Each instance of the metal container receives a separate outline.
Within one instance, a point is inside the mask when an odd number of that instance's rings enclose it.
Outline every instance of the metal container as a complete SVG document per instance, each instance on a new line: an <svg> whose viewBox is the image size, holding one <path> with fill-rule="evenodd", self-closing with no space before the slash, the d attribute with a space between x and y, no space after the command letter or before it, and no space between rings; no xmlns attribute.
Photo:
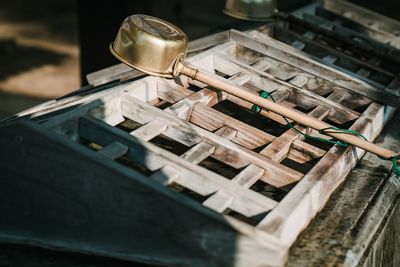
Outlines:
<svg viewBox="0 0 400 267"><path fill-rule="evenodd" d="M183 58L186 54L188 43L188 38L184 32L174 25L158 18L146 15L132 15L124 20L120 27L114 42L110 45L110 49L114 56L125 64L143 71L150 74L170 78L172 78L173 68L178 59Z"/></svg>
<svg viewBox="0 0 400 267"><path fill-rule="evenodd" d="M237 18L245 20L256 21L266 21L271 19L275 14L277 6L277 0L227 0L223 12L228 15Z"/></svg>

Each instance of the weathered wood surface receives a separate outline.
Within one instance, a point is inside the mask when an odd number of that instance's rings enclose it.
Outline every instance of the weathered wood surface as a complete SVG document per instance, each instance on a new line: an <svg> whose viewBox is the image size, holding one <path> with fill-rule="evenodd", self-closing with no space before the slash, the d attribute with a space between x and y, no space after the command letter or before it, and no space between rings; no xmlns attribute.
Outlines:
<svg viewBox="0 0 400 267"><path fill-rule="evenodd" d="M392 166L390 162L383 162L368 153L359 163L346 179L342 186L332 196L324 208L301 235L291 248L287 266L363 266L367 267L378 266L396 266L400 265L399 241L399 230L398 226L400 217L400 182L394 175L388 177L388 172ZM398 112L394 119L377 139L379 144L394 149L400 149L399 141L400 133L397 126L400 122L400 115Z"/></svg>
<svg viewBox="0 0 400 267"><path fill-rule="evenodd" d="M151 77L138 80L124 81L113 87L99 86L99 92L83 96L72 96L20 114L23 118L32 117L35 122L18 122L18 118L7 122L0 130L5 149L0 152L8 178L4 180L7 187L0 187L7 195L7 201L15 201L15 192L28 192L28 186L21 187L24 180L12 178L17 174L38 185L34 195L26 200L46 207L45 214L35 213L32 220L18 220L18 216L6 209L12 220L3 224L14 231L14 236L0 235L3 240L18 242L22 240L32 244L105 255L139 261L178 266L188 265L191 257L190 265L233 266L282 266L285 262L288 250L302 230L308 225L364 153L360 149L316 143L293 131L283 117L268 110L250 111L253 104L185 77L169 80ZM247 33L232 31L197 42L188 61L194 66L227 78L232 83L244 86L244 90L253 95L266 91L272 93L275 100L285 106L297 109L321 120L327 120L343 128L357 130L373 141L394 111L392 107L383 105L381 101L394 103L398 100L387 92L383 93L364 82L312 60L306 54L273 39L258 31ZM80 209L68 208L69 201L82 203L87 219L83 227L79 221L75 228L68 225ZM67 195L64 207L42 199ZM25 169L6 163L16 161L18 154L23 155ZM298 131L326 138L326 136L296 124ZM87 230L87 226L100 220L101 214L104 218L99 227ZM40 221L48 221L52 225L47 232L44 225L38 226ZM164 238L155 251L151 245ZM395 90L399 83L391 82L388 86ZM328 55L324 61L335 62L334 58ZM46 168L46 163L51 160L54 168ZM55 192L51 197L46 188L51 188ZM69 232L68 238L62 231L65 227ZM28 208L37 206L24 203ZM111 235L109 228L118 233ZM358 73L368 75L367 70ZM112 244L113 250L106 252ZM127 230L131 235L123 235Z"/></svg>
<svg viewBox="0 0 400 267"><path fill-rule="evenodd" d="M249 238L240 234L222 217L215 214L189 199L167 190L140 174L119 165L104 155L79 146L68 140L62 140L58 134L48 132L42 127L24 122L0 129L0 142L2 149L0 153L0 165L2 169L1 190L2 201L0 223L0 243L29 244L51 248L101 255L150 263L156 263L177 266L233 266L239 262L250 262L261 258L249 256L252 249L255 254L266 253L263 261L275 265L279 259L272 254L267 255L265 247L277 248L277 244L271 239L260 247ZM56 168L49 168L43 161L51 161ZM242 260L236 246L244 248Z"/></svg>
<svg viewBox="0 0 400 267"><path fill-rule="evenodd" d="M364 8L360 6L355 5L347 1L339 0L331 1L333 0L324 0L323 3L323 7L337 14L345 17L362 25L372 33L377 32L381 34L378 38L384 43L387 43L397 48L400 48L399 39L400 27L400 23L395 20L380 14Z"/></svg>
<svg viewBox="0 0 400 267"><path fill-rule="evenodd" d="M382 162L374 156L367 155L360 161L360 165L353 170L339 190L334 193L324 208L301 235L291 248L287 266L315 266L330 265L347 266L351 265L370 266L398 266L400 261L398 252L395 245L398 241L398 227L400 215L400 208L398 202L400 194L400 187L397 179L385 177L391 165L387 162ZM5 267L18 266L43 266L48 267L69 266L86 267L99 266L103 267L120 266L142 266L140 264L99 257L57 252L18 246L2 245L0 249L0 260ZM397 141L400 137L396 126L400 121L400 116L398 115L382 136L378 138L379 143L393 149L400 148Z"/></svg>
<svg viewBox="0 0 400 267"><path fill-rule="evenodd" d="M362 29L347 28L340 24L335 24L328 20L318 17L314 11L314 9L319 7L319 3L315 3L306 8L297 11L290 15L283 16L283 19L290 23L294 23L300 26L311 29L311 30L333 39L337 39L349 46L355 49L358 47L380 57L393 57L398 63L400 59L400 51L391 46L374 39L368 37ZM353 25L358 23L353 22Z"/></svg>
<svg viewBox="0 0 400 267"><path fill-rule="evenodd" d="M389 93L378 89L370 85L347 74L331 68L313 60L306 54L298 50L265 35L261 36L258 40L255 40L248 35L236 31L232 31L231 38L240 45L248 48L260 53L268 55L276 59L284 62L308 72L309 73L320 77L357 93L388 105L397 106L399 105L399 100Z"/></svg>

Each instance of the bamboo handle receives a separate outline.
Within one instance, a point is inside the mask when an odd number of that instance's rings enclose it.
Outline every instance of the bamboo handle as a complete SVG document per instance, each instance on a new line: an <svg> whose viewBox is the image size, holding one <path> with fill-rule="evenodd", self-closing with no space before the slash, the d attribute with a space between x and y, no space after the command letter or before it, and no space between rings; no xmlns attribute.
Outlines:
<svg viewBox="0 0 400 267"><path fill-rule="evenodd" d="M217 88L235 96L248 101L259 106L297 122L305 126L312 128L316 130L319 130L333 126L320 120L316 119L298 111L264 99L259 96L250 93L244 90L242 86L238 86L231 83L227 80L214 75L205 73L184 65L180 63L179 70L180 73L211 86ZM326 132L326 134L336 138L337 139L365 150L386 159L397 156L399 154L379 146L375 144L350 134L340 133Z"/></svg>

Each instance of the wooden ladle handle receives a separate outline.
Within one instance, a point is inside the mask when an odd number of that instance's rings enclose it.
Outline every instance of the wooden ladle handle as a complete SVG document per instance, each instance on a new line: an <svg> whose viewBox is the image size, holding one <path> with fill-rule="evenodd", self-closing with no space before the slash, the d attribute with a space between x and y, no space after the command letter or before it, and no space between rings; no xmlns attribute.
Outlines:
<svg viewBox="0 0 400 267"><path fill-rule="evenodd" d="M178 67L180 73L191 78L221 90L273 112L297 122L303 125L319 131L319 130L331 127L331 125L327 123L307 115L296 110L270 101L267 101L261 97L250 93L241 86L236 85L225 79L215 75L203 72L185 65L179 62ZM399 155L399 154L358 137L350 134L337 132L323 132L328 135L352 145L363 149L385 159L388 159Z"/></svg>

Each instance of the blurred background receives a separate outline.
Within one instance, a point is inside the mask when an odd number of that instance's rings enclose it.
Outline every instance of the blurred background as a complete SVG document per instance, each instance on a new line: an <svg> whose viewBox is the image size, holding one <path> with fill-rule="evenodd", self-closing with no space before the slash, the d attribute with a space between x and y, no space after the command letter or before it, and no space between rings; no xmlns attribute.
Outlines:
<svg viewBox="0 0 400 267"><path fill-rule="evenodd" d="M247 23L226 16L222 12L225 0L163 0L129 1L115 0L111 2L97 1L57 0L59 1L43 0L28 1L18 0L0 0L0 118L11 115L47 100L56 98L78 89L86 83L85 76L92 72L118 63L111 55L108 50L108 46L114 38L119 26L123 19L131 14L138 13L150 14L172 22L184 30L188 34L190 41L206 35L231 28L240 28ZM354 0L353 2L400 20L400 0ZM277 0L280 10L288 12L309 2L305 0Z"/></svg>

